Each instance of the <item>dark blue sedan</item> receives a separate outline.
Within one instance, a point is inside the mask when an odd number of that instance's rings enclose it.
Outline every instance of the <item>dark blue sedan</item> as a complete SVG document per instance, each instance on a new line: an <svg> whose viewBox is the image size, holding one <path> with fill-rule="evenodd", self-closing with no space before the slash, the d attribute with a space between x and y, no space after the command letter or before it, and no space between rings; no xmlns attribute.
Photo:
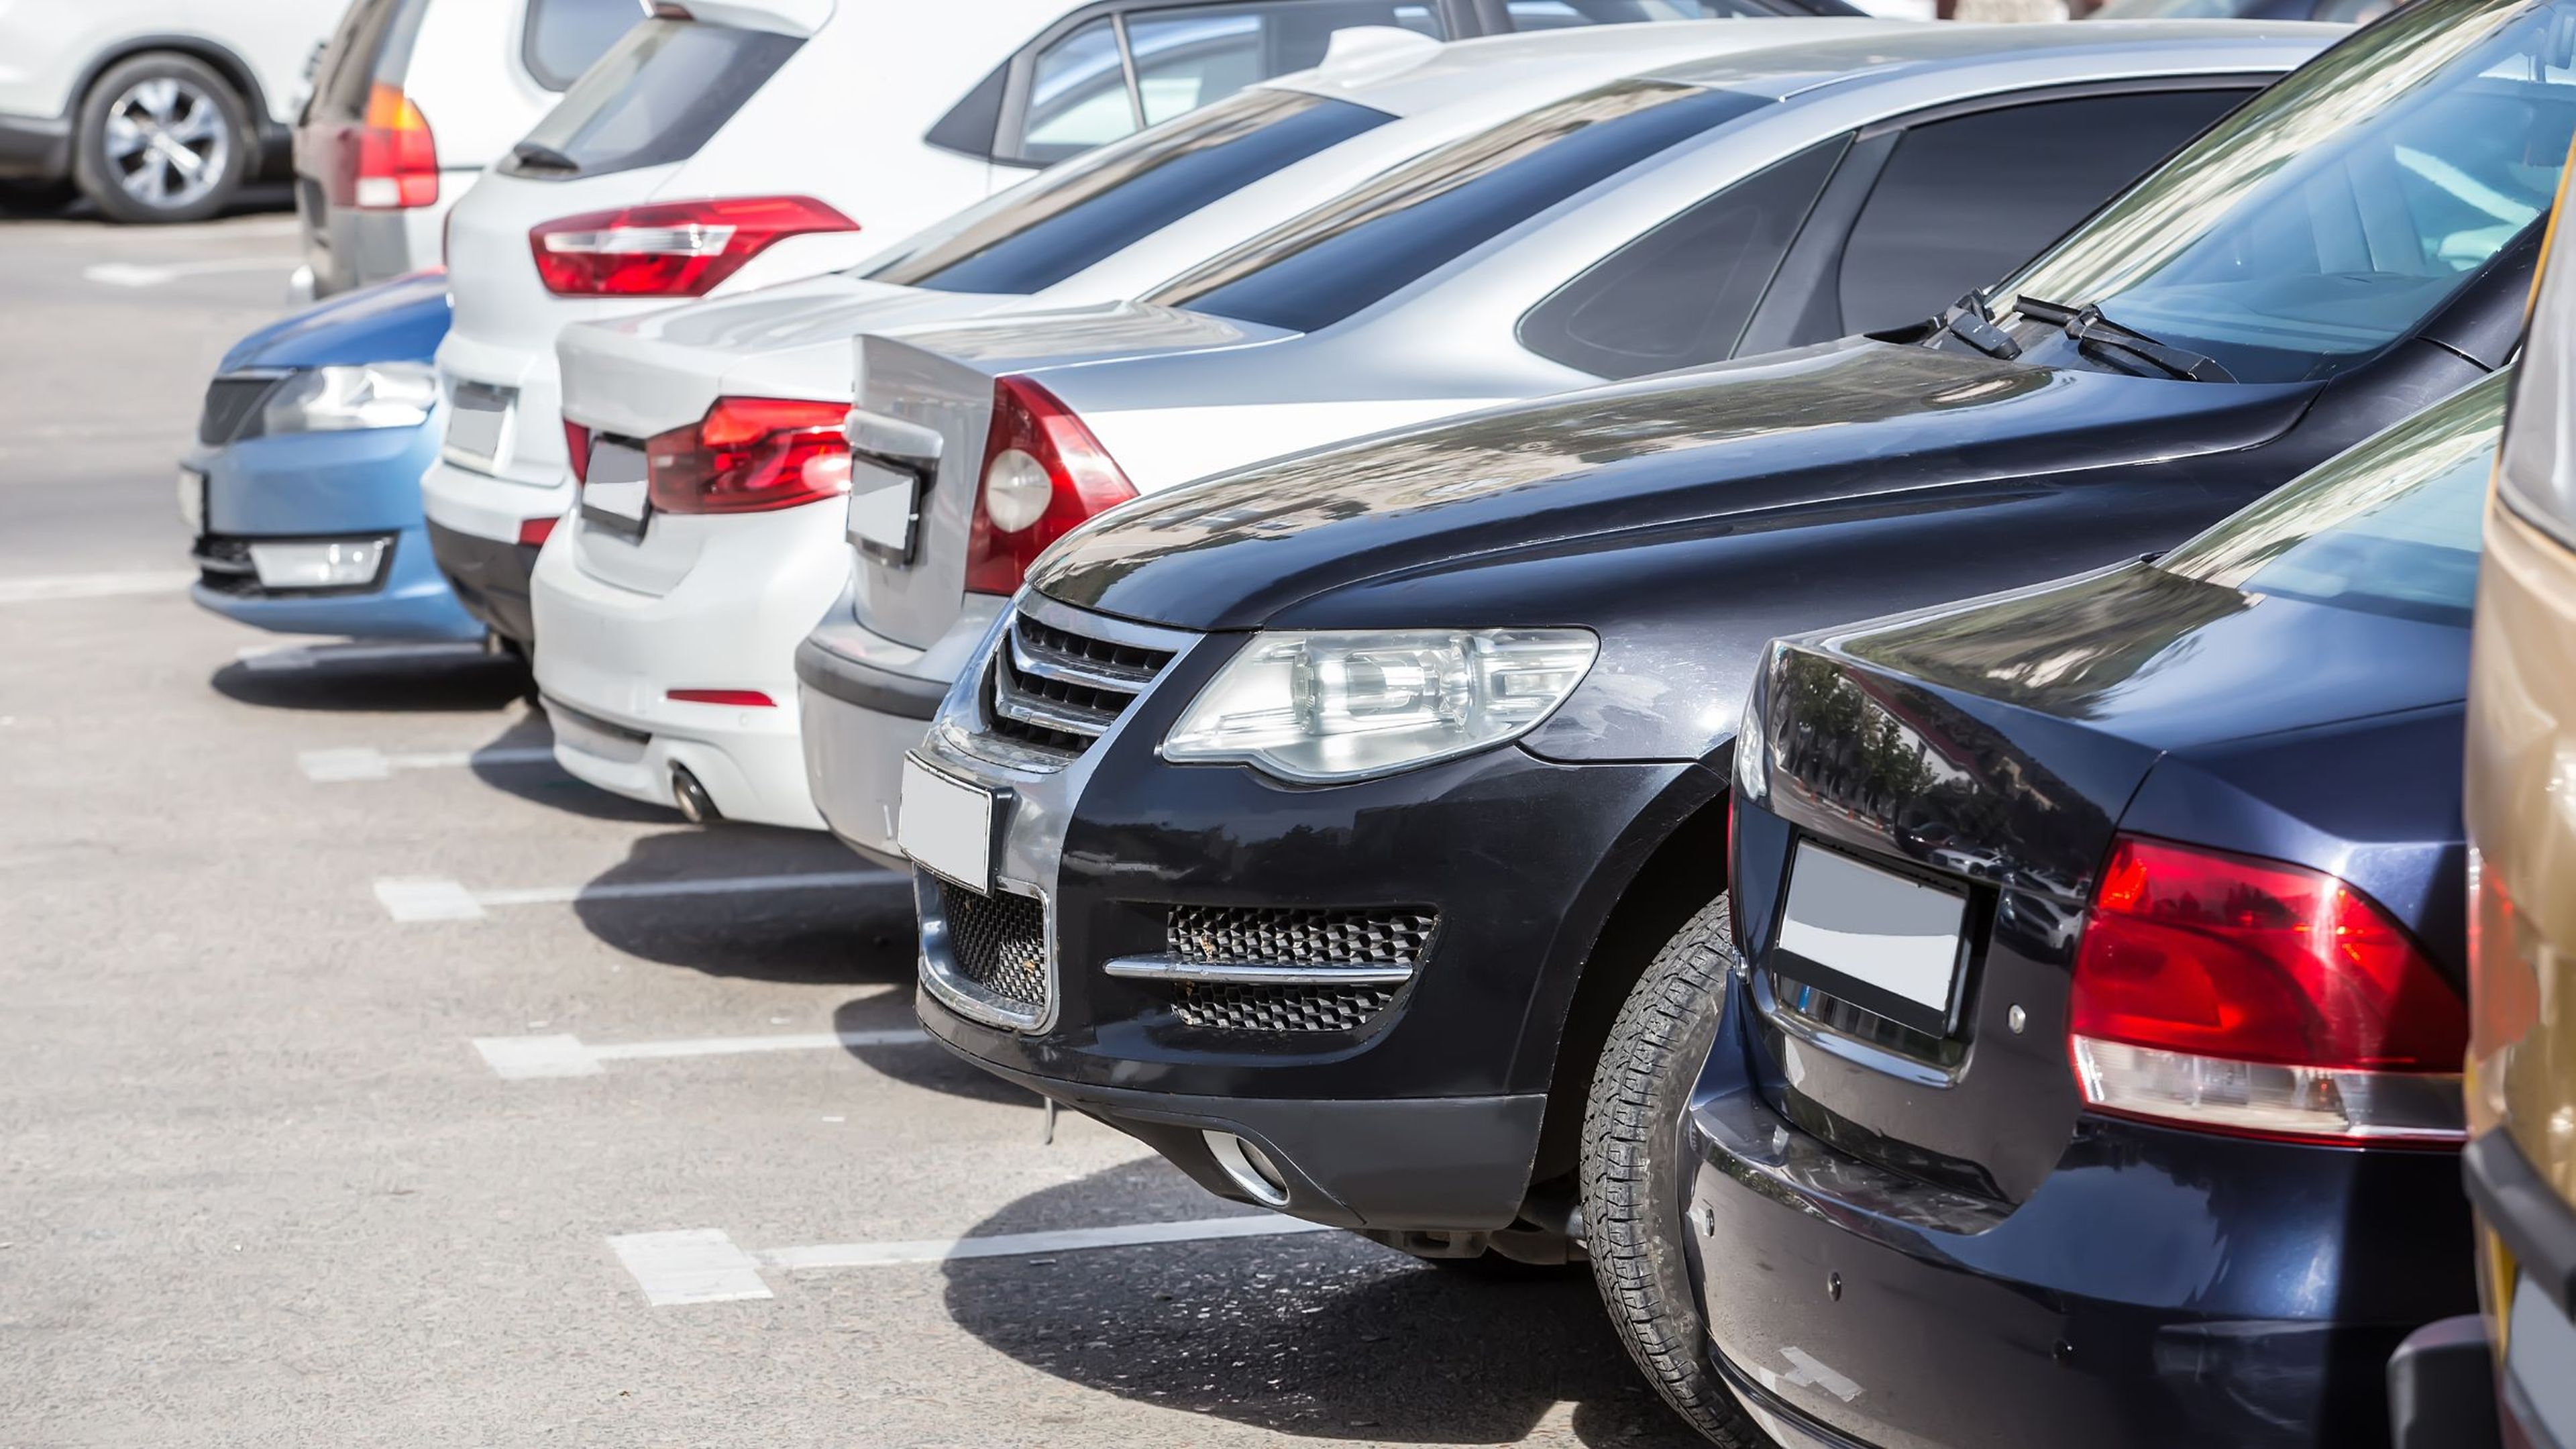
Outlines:
<svg viewBox="0 0 2576 1449"><path fill-rule="evenodd" d="M1738 758L1732 928L1738 960L1708 973L1723 1004L1713 1050L1688 1103L1674 1188L1713 1365L1755 1424L1788 1446L2343 1446L2386 1442L2382 1368L2409 1329L2475 1304L2458 1170L2465 983L2459 767L2464 686L2482 504L2506 392L2499 376L2359 446L2166 555L2073 580L1776 644L1758 677Z"/></svg>

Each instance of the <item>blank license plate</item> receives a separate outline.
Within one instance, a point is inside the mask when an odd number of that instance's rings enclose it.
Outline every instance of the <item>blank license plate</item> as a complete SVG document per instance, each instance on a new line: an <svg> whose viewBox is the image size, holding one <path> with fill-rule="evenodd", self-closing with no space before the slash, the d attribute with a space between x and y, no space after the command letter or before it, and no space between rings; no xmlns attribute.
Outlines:
<svg viewBox="0 0 2576 1449"><path fill-rule="evenodd" d="M516 389L462 381L453 384L450 399L450 410L442 450L450 456L474 466L488 468L496 464L501 452L503 435L516 398Z"/></svg>
<svg viewBox="0 0 2576 1449"><path fill-rule="evenodd" d="M625 444L603 440L593 444L580 497L584 520L627 538L640 538L645 531L650 508L645 456L641 450Z"/></svg>
<svg viewBox="0 0 2576 1449"><path fill-rule="evenodd" d="M1949 1033L1958 994L1965 895L1871 866L1803 841L1796 850L1777 945L1779 973L1833 993L1878 1014L1936 1036Z"/></svg>
<svg viewBox="0 0 2576 1449"><path fill-rule="evenodd" d="M880 466L863 457L852 457L847 532L848 541L867 552L897 564L909 562L912 551L920 488L916 477L909 472Z"/></svg>
<svg viewBox="0 0 2576 1449"><path fill-rule="evenodd" d="M958 781L924 764L918 757L907 756L903 767L897 842L916 863L947 879L981 893L991 892L996 798L992 790Z"/></svg>
<svg viewBox="0 0 2576 1449"><path fill-rule="evenodd" d="M203 536L206 531L206 509L207 475L195 469L183 467L178 470L177 489L179 511L192 539Z"/></svg>

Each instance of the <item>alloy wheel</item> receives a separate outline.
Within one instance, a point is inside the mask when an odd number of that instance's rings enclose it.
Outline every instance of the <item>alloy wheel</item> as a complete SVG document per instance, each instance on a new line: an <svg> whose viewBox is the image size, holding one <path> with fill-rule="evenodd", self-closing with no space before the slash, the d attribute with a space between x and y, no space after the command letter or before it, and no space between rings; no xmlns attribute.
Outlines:
<svg viewBox="0 0 2576 1449"><path fill-rule="evenodd" d="M105 155L113 180L138 203L156 210L175 210L197 203L222 182L228 170L233 139L217 99L200 85L179 77L157 76L138 81L110 104L104 126Z"/></svg>

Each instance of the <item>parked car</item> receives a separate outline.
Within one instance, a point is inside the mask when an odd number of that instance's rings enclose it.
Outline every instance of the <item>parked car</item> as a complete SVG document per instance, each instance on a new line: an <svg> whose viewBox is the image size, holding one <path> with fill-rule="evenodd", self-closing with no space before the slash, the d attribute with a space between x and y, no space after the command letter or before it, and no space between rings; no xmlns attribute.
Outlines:
<svg viewBox="0 0 2576 1449"><path fill-rule="evenodd" d="M2566 810L2570 761L2576 761L2576 467L2565 424L2576 323L2576 234L2560 225L2545 266L2484 524L2485 564L2479 580L2466 713L2470 1006L2465 1179L2478 1224L2476 1261L2486 1316L2434 1324L2410 1339L2390 1367L2396 1449L2478 1449L2576 1444L2576 1326L2576 1181L2565 1126L2576 1106L2576 1060L2563 990L2576 957L2576 820Z"/></svg>
<svg viewBox="0 0 2576 1449"><path fill-rule="evenodd" d="M423 480L436 550L466 603L507 639L532 637L526 585L540 541L572 504L553 344L563 324L628 315L686 298L735 293L849 266L1026 174L1276 75L1319 63L1337 33L1385 51L1391 28L1438 38L1501 26L1485 7L1400 0L1239 0L1178 6L1163 0L982 0L971 28L945 6L835 5L828 0L723 0L664 9L631 32L451 215L456 320L439 362L453 408L442 459ZM810 144L815 116L830 115L835 146ZM1841 11L1842 0L1793 0Z"/></svg>
<svg viewBox="0 0 2576 1449"><path fill-rule="evenodd" d="M1579 32L1416 43L1409 59L1375 51L1248 89L1052 169L907 241L864 268L607 322L568 325L557 344L576 477L590 473L583 500L541 555L531 585L533 624L547 642L536 667L560 760L571 773L618 793L714 818L818 829L797 727L797 646L847 586L847 452L841 425L852 399L850 338L869 325L1126 297L1409 158L1624 75L1804 34L1871 30L1859 19L1808 19L1595 28ZM870 700L883 690L873 664L808 651L816 687ZM722 443L733 463L718 468L714 438L743 430L747 418L767 432Z"/></svg>
<svg viewBox="0 0 2576 1449"><path fill-rule="evenodd" d="M439 265L445 214L487 165L503 156L593 62L648 12L643 0L353 0L314 66L312 92L295 130L296 200L313 294L323 296Z"/></svg>
<svg viewBox="0 0 2576 1449"><path fill-rule="evenodd" d="M1613 1032L1586 1151L1633 1207L1589 1228L1602 1254L1689 1272L1702 1312L1603 1275L1651 1374L1701 1352L1745 1409L1713 1426L1787 1446L2031 1444L2337 1446L2388 1443L2383 1368L2400 1337L2476 1302L2458 1183L2467 975L2458 760L2481 512L2507 396L2502 373L2359 446L2160 557L2004 596L1775 643L1757 673L1736 753L1731 935L1721 891L1664 945ZM1998 862L1977 873L1905 849L1896 819L1939 818ZM1682 1134L1656 1112L1688 1102Z"/></svg>
<svg viewBox="0 0 2576 1449"><path fill-rule="evenodd" d="M211 217L233 201L246 183L281 169L288 153L290 125L304 96L303 69L316 43L328 34L344 0L285 0L218 6L184 0L59 0L9 5L0 14L0 178L42 183L73 182L107 217L124 222L181 222Z"/></svg>
<svg viewBox="0 0 2576 1449"><path fill-rule="evenodd" d="M440 406L431 356L448 323L444 276L430 271L343 295L252 333L227 352L208 388L195 443L179 468L180 507L194 538L192 558L201 574L191 593L199 606L256 627L293 633L436 640L479 640L484 628L458 605L429 557L417 479L437 445Z"/></svg>
<svg viewBox="0 0 2576 1449"><path fill-rule="evenodd" d="M2243 106L2030 264L1930 325L1535 402L1296 457L1140 501L1059 542L970 661L905 771L899 842L914 858L924 1025L975 1064L1141 1138L1211 1190L1429 1254L1558 1257L1649 1202L1577 1177L1581 1124L1611 1026L1658 950L1723 888L1727 772L1742 694L1772 637L2047 580L2170 547L2305 470L2500 367L2515 347L2534 252L2576 115L2576 90L2548 59L2576 8L2566 0L2424 0L2350 37ZM1694 1313L1674 1265L1607 1252L1628 1332L1651 1320L1625 1299ZM1685 1338L1661 1343L1667 1394L1712 1425L1730 1400Z"/></svg>
<svg viewBox="0 0 2576 1449"><path fill-rule="evenodd" d="M1093 511L1252 459L1506 400L1917 322L2024 261L2269 78L2313 53L2327 33L2293 28L2058 26L1927 27L1783 44L1678 66L1569 98L1427 155L1201 265L1136 304L896 330L860 340L860 418L877 433L865 479L931 475L915 536L854 539L852 599L811 636L802 705L817 804L838 835L864 852L891 857L902 761L960 666L1040 549ZM1054 479L1046 513L1014 528L991 499L1042 477ZM2015 178L2003 200L1978 184L1999 167Z"/></svg>

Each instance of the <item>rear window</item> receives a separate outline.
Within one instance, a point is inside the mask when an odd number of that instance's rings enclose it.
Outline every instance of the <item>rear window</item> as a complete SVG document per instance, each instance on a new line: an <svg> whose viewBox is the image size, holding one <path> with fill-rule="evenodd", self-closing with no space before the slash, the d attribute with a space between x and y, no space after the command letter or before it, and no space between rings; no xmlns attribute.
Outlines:
<svg viewBox="0 0 2576 1449"><path fill-rule="evenodd" d="M2504 419L2509 373L2499 373L2349 450L2164 556L2158 565L2169 572L2242 591L2463 626L2469 623L2479 566L2485 498Z"/></svg>
<svg viewBox="0 0 2576 1449"><path fill-rule="evenodd" d="M1053 285L1138 240L1285 167L1393 119L1365 106L1284 90L1254 88L1161 127L1047 171L925 236L870 274L876 280L941 290L1026 295Z"/></svg>
<svg viewBox="0 0 2576 1449"><path fill-rule="evenodd" d="M528 0L528 10L522 55L530 74L549 90L564 91L647 13L640 0Z"/></svg>
<svg viewBox="0 0 2576 1449"><path fill-rule="evenodd" d="M499 168L505 174L541 179L598 175L679 161L694 155L802 44L796 37L702 22L657 18L636 25L584 74Z"/></svg>
<svg viewBox="0 0 2576 1449"><path fill-rule="evenodd" d="M336 123L363 123L375 84L400 86L429 0L355 0L340 22L317 64L313 89L303 114L303 120Z"/></svg>
<svg viewBox="0 0 2576 1449"><path fill-rule="evenodd" d="M1375 303L1555 204L1653 155L1769 104L1758 96L1651 81L1623 81L1541 109L1398 167L1348 195L1254 238L1169 283L1146 300L1256 324L1307 332L1331 325Z"/></svg>

